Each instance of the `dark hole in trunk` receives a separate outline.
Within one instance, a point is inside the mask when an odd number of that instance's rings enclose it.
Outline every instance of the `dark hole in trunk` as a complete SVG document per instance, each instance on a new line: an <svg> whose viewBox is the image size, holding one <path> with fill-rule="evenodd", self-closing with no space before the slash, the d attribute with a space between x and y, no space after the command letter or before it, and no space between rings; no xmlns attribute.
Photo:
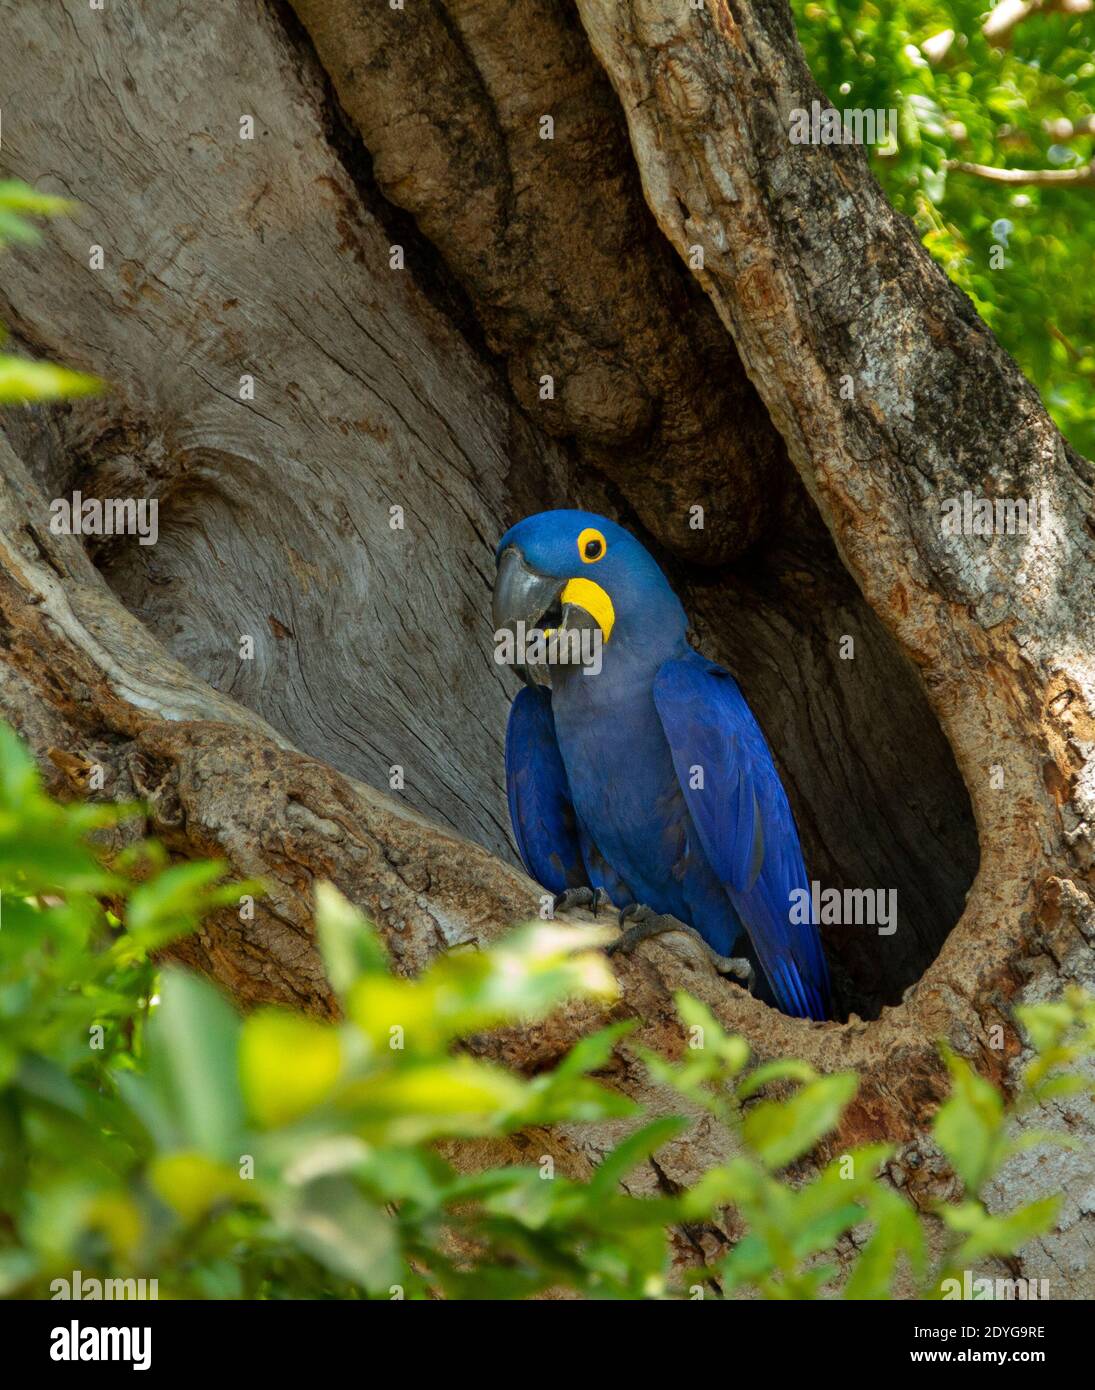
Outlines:
<svg viewBox="0 0 1095 1390"><path fill-rule="evenodd" d="M674 575L705 653L726 665L736 677L771 744L798 822L808 875L818 885L823 913L832 910L839 893L838 920L821 926L833 974L837 1017L876 1018L884 1005L896 1005L932 962L961 915L980 858L970 799L946 739L927 701L919 676L888 635L844 568L816 509L796 479L789 485L784 515L766 541L738 563L714 576L692 569Z"/></svg>

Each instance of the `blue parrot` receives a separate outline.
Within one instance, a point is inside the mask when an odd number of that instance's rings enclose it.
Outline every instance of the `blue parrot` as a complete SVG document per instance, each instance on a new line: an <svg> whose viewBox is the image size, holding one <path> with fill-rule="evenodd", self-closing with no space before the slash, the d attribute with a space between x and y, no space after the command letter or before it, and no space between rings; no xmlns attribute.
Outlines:
<svg viewBox="0 0 1095 1390"><path fill-rule="evenodd" d="M830 1013L830 978L810 904L809 886L793 816L766 740L732 676L689 646L685 611L654 559L633 535L606 518L572 509L530 516L510 529L499 542L492 614L497 638L524 639L529 659L513 662L526 684L513 701L507 726L505 760L510 816L519 853L530 876L557 895L557 906L614 904L629 927L617 947L663 931L692 929L708 945L724 973L735 974L790 1015L824 1020ZM585 642L586 658L599 649L600 662L567 660L566 642ZM538 633L561 643L554 660L534 643ZM740 939L749 956L727 960Z"/></svg>

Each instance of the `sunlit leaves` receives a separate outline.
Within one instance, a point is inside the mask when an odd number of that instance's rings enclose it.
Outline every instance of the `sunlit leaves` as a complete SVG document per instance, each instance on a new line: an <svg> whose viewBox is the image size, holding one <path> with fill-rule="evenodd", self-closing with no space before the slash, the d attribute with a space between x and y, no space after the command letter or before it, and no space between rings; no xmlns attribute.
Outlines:
<svg viewBox="0 0 1095 1390"><path fill-rule="evenodd" d="M1041 392L1053 417L1080 451L1095 457L1095 279L1088 272L1095 243L1095 219L1090 188L1082 185L1010 187L952 168L954 161L1000 168L1049 169L1083 165L1095 154L1091 117L1095 110L1095 40L1088 17L1035 8L999 43L983 32L988 5L957 0L903 0L882 6L875 0L794 0L797 28L810 66L834 107L899 111L898 145L871 151L872 168L894 205L913 219L928 249L965 292ZM948 29L955 35L945 50L933 49L933 41ZM1011 225L1006 239L994 231L1003 220Z"/></svg>
<svg viewBox="0 0 1095 1390"><path fill-rule="evenodd" d="M762 1101L748 1111L743 1121L743 1136L768 1169L778 1169L792 1162L812 1148L817 1141L835 1127L844 1107L856 1092L857 1078L852 1073L840 1073L807 1083L786 1101Z"/></svg>
<svg viewBox="0 0 1095 1390"><path fill-rule="evenodd" d="M945 1224L953 1231L960 1233L964 1238L953 1257L954 1268L961 1268L985 1257L1012 1253L1032 1239L1053 1227L1060 1207L1060 1197L1055 1195L1027 1204L1008 1214L999 1216L988 1213L980 1202L971 1200L955 1205L943 1205L939 1210Z"/></svg>
<svg viewBox="0 0 1095 1390"><path fill-rule="evenodd" d="M520 1080L509 1071L464 1057L426 1062L411 1058L411 1064L374 1072L348 1085L338 1101L346 1109L348 1122L363 1135L389 1138L392 1142L412 1144L444 1135L467 1136L506 1130L505 1116L521 1114L525 1092Z"/></svg>
<svg viewBox="0 0 1095 1390"><path fill-rule="evenodd" d="M383 972L387 964L387 954L374 927L330 883L320 882L316 889L316 926L319 945L331 985L340 996L344 997L356 980L367 972Z"/></svg>
<svg viewBox="0 0 1095 1390"><path fill-rule="evenodd" d="M944 1056L952 1081L951 1093L938 1112L934 1126L935 1138L969 1191L977 1191L995 1167L1003 1144L1004 1106L1000 1093L972 1069L969 1064L945 1048Z"/></svg>
<svg viewBox="0 0 1095 1390"><path fill-rule="evenodd" d="M605 956L593 949L613 938L609 929L567 926L556 922L537 922L513 932L489 951L461 950L443 955L415 980L400 979L374 969L362 972L345 990L347 1012L375 1047L430 1053L452 1039L509 1021L539 1017L567 995L581 994L611 1001L619 991ZM345 979L344 948L336 963ZM321 930L321 940L332 941L332 932Z"/></svg>
<svg viewBox="0 0 1095 1390"><path fill-rule="evenodd" d="M95 394L103 389L104 383L97 377L54 364L20 357L9 353L0 353L0 406L15 406Z"/></svg>
<svg viewBox="0 0 1095 1390"><path fill-rule="evenodd" d="M746 1064L749 1054L748 1046L742 1037L726 1033L709 1008L682 991L677 991L674 997L679 1014L689 1030L689 1044L692 1051L705 1051L715 1058L726 1075L735 1076Z"/></svg>
<svg viewBox="0 0 1095 1390"><path fill-rule="evenodd" d="M247 1107L258 1125L270 1128L286 1124L322 1105L332 1094L342 1067L342 1046L339 1031L299 1015L279 1010L262 1010L247 1018L243 1027L239 1051L240 1074Z"/></svg>
<svg viewBox="0 0 1095 1390"><path fill-rule="evenodd" d="M0 889L6 890L0 938L0 1125L6 1152L0 1170L0 1210L43 1213L20 1223L36 1248L5 1263L5 1278L44 1279L52 1265L115 1259L153 1261L169 1286L198 1295L260 1291L388 1293L395 1282L412 1298L439 1289L476 1297L499 1287L501 1264L509 1297L562 1279L585 1289L632 1294L664 1287L667 1253L663 1204L630 1201L615 1190L615 1179L646 1159L651 1146L683 1122L667 1120L610 1155L600 1186L575 1182L538 1165L461 1179L431 1146L438 1140L497 1138L523 1128L626 1117L635 1104L588 1074L609 1064L630 1023L595 1031L556 1069L530 1079L460 1049L456 1041L495 1026L539 1018L573 995L606 1005L617 997L615 979L599 947L605 932L535 922L486 951L453 952L414 980L394 978L376 930L329 885L317 894L317 932L335 985L348 1003L345 1022L324 1022L269 1008L241 1020L213 984L172 966L156 987L147 956L261 885L226 883L223 863L171 865L156 846L132 843L106 870L85 840L135 809L57 805L43 794L34 765L7 730L0 730ZM439 1248L445 1230L470 1232L483 1264L456 1270ZM94 1182L68 1180L74 1154L94 1172ZM224 1249L248 1248L251 1257L234 1273ZM185 1265L174 1264L174 1242L189 1242Z"/></svg>
<svg viewBox="0 0 1095 1390"><path fill-rule="evenodd" d="M258 895L264 886L257 881L224 883L227 865L216 860L177 865L167 869L134 889L129 897L126 921L128 932L115 944L114 957L121 963L155 951L168 942L194 929L211 911L224 906L237 907L243 894Z"/></svg>
<svg viewBox="0 0 1095 1390"><path fill-rule="evenodd" d="M5 241L33 243L39 239L39 233L31 219L52 217L69 213L74 210L75 204L66 199L38 192L28 185L18 180L0 180L0 245Z"/></svg>
<svg viewBox="0 0 1095 1390"><path fill-rule="evenodd" d="M1024 1083L1032 1098L1040 1102L1095 1089L1095 1083L1086 1080L1076 1071L1062 1073L1061 1068L1074 1066L1079 1060L1095 1050L1095 1001L1072 986L1062 1000L1020 1007L1016 1011L1018 1021L1026 1030L1036 1051L1024 1073Z"/></svg>
<svg viewBox="0 0 1095 1390"><path fill-rule="evenodd" d="M642 1161L650 1157L669 1140L680 1134L687 1126L687 1122L677 1117L663 1117L644 1126L634 1132L614 1149L600 1164L589 1186L592 1197L608 1196L612 1193L617 1183Z"/></svg>
<svg viewBox="0 0 1095 1390"><path fill-rule="evenodd" d="M794 1081L800 1083L812 1082L817 1074L809 1064L793 1059L783 1059L762 1064L753 1069L745 1080L740 1083L735 1091L740 1101L754 1096L765 1087L777 1081Z"/></svg>
<svg viewBox="0 0 1095 1390"><path fill-rule="evenodd" d="M212 1207L222 1202L245 1195L238 1174L229 1164L212 1159L202 1152L186 1151L158 1155L149 1163L148 1178L153 1191L180 1216L184 1223L196 1221Z"/></svg>

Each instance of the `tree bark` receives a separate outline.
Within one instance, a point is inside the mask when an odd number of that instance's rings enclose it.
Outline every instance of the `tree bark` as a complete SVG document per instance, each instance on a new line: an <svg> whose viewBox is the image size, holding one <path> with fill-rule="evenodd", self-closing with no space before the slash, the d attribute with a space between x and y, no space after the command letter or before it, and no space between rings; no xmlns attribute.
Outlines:
<svg viewBox="0 0 1095 1390"><path fill-rule="evenodd" d="M99 764L109 798L144 798L149 826L180 858L215 853L272 884L250 923L221 912L183 950L246 1004L272 999L327 1013L332 1005L312 941L311 885L326 876L377 920L404 970L457 941L486 941L536 908L537 890L513 868L499 773L508 685L491 659L488 605L493 541L515 517L548 505L590 505L636 527L668 567L708 653L731 666L769 735L796 808L812 874L827 885L895 888L900 926L892 938L835 927L826 937L848 1022L813 1026L775 1013L715 976L685 937L662 937L620 964L620 1014L640 1018L640 1043L679 1052L671 990L689 988L764 1055L860 1070L861 1094L827 1152L883 1136L904 1146L890 1176L923 1205L951 1181L923 1133L946 1087L935 1045L941 1036L1003 1084L1022 1051L1010 1006L1092 977L1095 861L1095 473L1055 432L1036 394L886 202L856 148L791 146L788 113L817 96L782 0L690 8L676 0L602 0L421 4L406 13L339 0L297 0L296 13L247 0L209 10L185 0L154 22L142 10L72 11L58 27L6 4L4 151L15 173L82 205L43 247L7 255L0 313L26 347L107 376L114 389L101 399L7 418L0 465L0 711L28 738L55 787L76 795ZM999 1200L1064 1190L1062 1228L1024 1253L1024 1274L1050 1278L1057 1296L1090 1293L1090 1149L1005 1174ZM156 546L51 535L48 502L79 487L87 496L157 496L162 528ZM1044 525L1035 537L945 536L941 503L963 494L1037 498ZM599 1019L576 1004L541 1025L475 1041L516 1067L542 1068ZM635 1178L640 1191L687 1183L724 1152L725 1137L702 1122ZM607 1127L522 1137L503 1152L548 1152L578 1174L619 1137ZM622 1044L608 1077L656 1111L674 1107ZM716 1255L735 1234L731 1214L717 1227L678 1235L681 1264ZM1091 1136L1092 1113L1072 1101L1065 1122Z"/></svg>

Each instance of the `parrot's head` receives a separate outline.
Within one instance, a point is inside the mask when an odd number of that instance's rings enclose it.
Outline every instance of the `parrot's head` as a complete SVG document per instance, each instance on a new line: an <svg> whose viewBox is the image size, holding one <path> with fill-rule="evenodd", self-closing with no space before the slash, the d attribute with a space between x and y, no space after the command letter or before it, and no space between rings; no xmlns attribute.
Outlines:
<svg viewBox="0 0 1095 1390"><path fill-rule="evenodd" d="M591 638L598 648L598 662L611 663L614 654L658 664L679 648L688 630L683 608L655 560L634 536L607 518L578 510L556 510L530 516L513 526L500 540L496 553L498 569L492 607L495 632L540 631L551 634L582 634L585 647ZM551 669L534 660L514 661L518 674L529 683L551 684ZM563 669L574 664L561 658Z"/></svg>

